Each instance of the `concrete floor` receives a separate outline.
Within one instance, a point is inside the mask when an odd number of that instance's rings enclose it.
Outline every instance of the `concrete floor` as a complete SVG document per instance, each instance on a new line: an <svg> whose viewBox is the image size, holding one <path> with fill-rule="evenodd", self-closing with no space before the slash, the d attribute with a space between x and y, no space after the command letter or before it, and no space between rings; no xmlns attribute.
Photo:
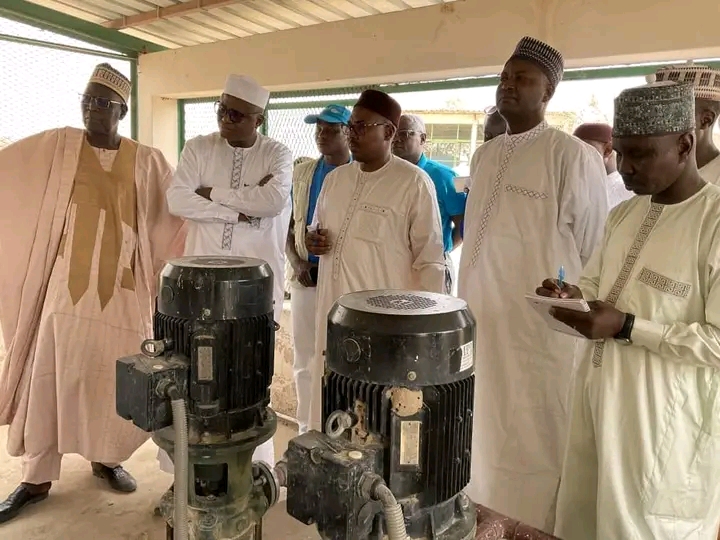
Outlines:
<svg viewBox="0 0 720 540"><path fill-rule="evenodd" d="M53 486L49 499L27 509L18 518L0 526L0 540L75 540L86 539L119 540L166 540L164 522L153 514L155 504L172 483L172 477L158 470L156 458L157 447L150 440L125 464L138 482L138 488L135 493L127 495L111 492L103 482L93 477L88 463L78 456L72 455L64 457L61 480ZM314 528L305 526L286 514L283 500L268 512L264 521L263 540L314 540L318 538ZM0 501L18 486L21 474L20 460L9 457L6 452L7 426L0 429ZM286 450L288 440L296 434L296 427L280 422L275 438L275 448L277 459Z"/></svg>

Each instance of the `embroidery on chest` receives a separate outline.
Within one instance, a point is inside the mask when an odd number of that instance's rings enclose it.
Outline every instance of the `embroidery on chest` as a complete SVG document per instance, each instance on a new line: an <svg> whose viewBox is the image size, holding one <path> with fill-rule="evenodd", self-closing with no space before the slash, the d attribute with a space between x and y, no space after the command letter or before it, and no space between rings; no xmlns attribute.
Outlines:
<svg viewBox="0 0 720 540"><path fill-rule="evenodd" d="M641 252L658 221L665 206L652 203L645 216L626 256L620 271L605 301L615 307L618 300L629 280ZM594 367L601 367L603 354L605 345L605 341L599 341L595 343L593 351L592 362Z"/></svg>
<svg viewBox="0 0 720 540"><path fill-rule="evenodd" d="M691 288L690 284L671 279L647 268L643 267L639 274L637 279L642 283L664 293L680 298L685 298L689 295Z"/></svg>
<svg viewBox="0 0 720 540"><path fill-rule="evenodd" d="M509 164L514 153L519 146L534 139L544 132L548 125L543 121L542 123L525 133L516 136L506 135L503 141L503 147L501 151L501 156L490 196L482 211L475 243L473 249L471 263L474 267L477 261L483 241L487 233L491 218L498 199ZM531 193L539 196L534 198L543 198L539 192L532 192L529 190L524 190L528 193L523 193L523 188L508 183L505 187L506 191L531 197Z"/></svg>
<svg viewBox="0 0 720 540"><path fill-rule="evenodd" d="M243 150L236 148L233 151L233 160L231 172L231 189L238 189L241 185L244 156ZM221 245L223 250L230 250L232 246L233 233L235 224L226 223L223 228L222 243ZM259 224L254 227L258 228Z"/></svg>
<svg viewBox="0 0 720 540"><path fill-rule="evenodd" d="M524 196L532 199L536 199L540 200L549 198L546 193L533 190L525 188L512 184L505 184L505 191L511 193Z"/></svg>

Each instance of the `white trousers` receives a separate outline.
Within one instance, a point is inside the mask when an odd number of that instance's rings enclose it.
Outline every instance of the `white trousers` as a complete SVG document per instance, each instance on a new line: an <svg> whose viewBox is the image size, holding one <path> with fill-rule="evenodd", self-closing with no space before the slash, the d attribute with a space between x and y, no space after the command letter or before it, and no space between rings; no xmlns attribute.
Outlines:
<svg viewBox="0 0 720 540"><path fill-rule="evenodd" d="M319 369L316 365L315 352L315 344L316 332L315 323L317 287L306 287L294 282L291 291L291 311L294 348L294 356L293 369L297 400L297 408L296 417L298 421L299 434L305 433L308 429L308 425L310 417L310 403L312 391L312 378L314 370Z"/></svg>
<svg viewBox="0 0 720 540"><path fill-rule="evenodd" d="M275 463L274 444L272 438L256 448L253 454L252 461L265 461L270 467L274 467ZM172 474L174 473L174 465L168 454L163 450L159 448L157 456L160 470L167 473Z"/></svg>

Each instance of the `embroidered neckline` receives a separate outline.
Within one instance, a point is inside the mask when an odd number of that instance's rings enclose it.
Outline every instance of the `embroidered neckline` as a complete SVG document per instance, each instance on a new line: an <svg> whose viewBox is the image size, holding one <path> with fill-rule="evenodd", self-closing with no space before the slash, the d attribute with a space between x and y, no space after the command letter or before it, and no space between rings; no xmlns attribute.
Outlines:
<svg viewBox="0 0 720 540"><path fill-rule="evenodd" d="M548 123L544 120L533 128L529 130L522 133L516 134L512 134L506 133L507 141L514 146L521 142L529 141L533 139L542 134L545 130L549 129Z"/></svg>

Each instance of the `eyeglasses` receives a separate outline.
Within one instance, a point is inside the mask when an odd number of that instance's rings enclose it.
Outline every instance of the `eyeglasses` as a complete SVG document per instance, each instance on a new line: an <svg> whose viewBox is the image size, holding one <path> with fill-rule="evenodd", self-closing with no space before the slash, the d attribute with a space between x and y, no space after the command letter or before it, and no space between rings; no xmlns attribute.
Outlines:
<svg viewBox="0 0 720 540"><path fill-rule="evenodd" d="M113 104L114 105L122 106L126 104L124 103L97 96L92 96L85 94L79 94L80 101L83 107L88 107L92 106L98 109L104 109L106 110L112 108Z"/></svg>
<svg viewBox="0 0 720 540"><path fill-rule="evenodd" d="M422 133L414 130L400 130L396 132L395 138L400 141L404 140L408 140L416 135L422 135Z"/></svg>
<svg viewBox="0 0 720 540"><path fill-rule="evenodd" d="M344 128L348 135L354 135L360 137L364 136L368 128L372 127L381 126L385 126L389 124L385 123L376 123L354 122L355 123L350 123Z"/></svg>
<svg viewBox="0 0 720 540"><path fill-rule="evenodd" d="M218 119L222 119L226 117L230 120L231 123L238 123L251 118L258 115L256 113L247 114L231 108L226 107L222 102L216 101L214 105L215 109Z"/></svg>
<svg viewBox="0 0 720 540"><path fill-rule="evenodd" d="M331 135L335 135L340 133L345 126L338 124L328 124L322 125L318 123L315 130L317 135L326 134Z"/></svg>

